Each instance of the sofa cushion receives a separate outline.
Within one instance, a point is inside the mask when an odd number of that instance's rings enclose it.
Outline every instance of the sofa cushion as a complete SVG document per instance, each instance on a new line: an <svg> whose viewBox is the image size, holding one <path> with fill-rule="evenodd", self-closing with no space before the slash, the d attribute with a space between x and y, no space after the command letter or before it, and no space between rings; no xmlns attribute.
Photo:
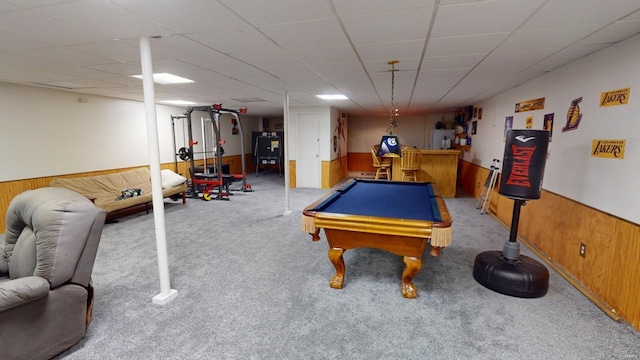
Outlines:
<svg viewBox="0 0 640 360"><path fill-rule="evenodd" d="M161 180L163 189L171 188L172 187L185 183L187 179L184 177L172 171L164 168L161 172Z"/></svg>
<svg viewBox="0 0 640 360"><path fill-rule="evenodd" d="M149 169L145 167L133 169L111 174L78 178L59 178L55 179L51 182L51 186L67 188L77 192L92 200L96 206L105 210L109 213L134 206L150 203L152 200L152 193L150 173ZM166 197L186 192L187 188L187 184L183 183L176 186L163 189L163 196ZM142 189L142 195L119 200L115 199L122 195L123 190L133 188Z"/></svg>

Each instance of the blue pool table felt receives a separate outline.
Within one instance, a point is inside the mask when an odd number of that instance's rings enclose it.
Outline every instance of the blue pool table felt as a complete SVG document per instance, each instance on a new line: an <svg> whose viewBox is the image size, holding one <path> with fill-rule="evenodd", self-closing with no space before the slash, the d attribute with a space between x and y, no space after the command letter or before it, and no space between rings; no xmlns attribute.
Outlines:
<svg viewBox="0 0 640 360"><path fill-rule="evenodd" d="M435 194L431 183L420 183L365 180L354 180L338 190L331 196L311 210L330 213L369 216L416 220L431 221L437 222L442 221L435 198Z"/></svg>

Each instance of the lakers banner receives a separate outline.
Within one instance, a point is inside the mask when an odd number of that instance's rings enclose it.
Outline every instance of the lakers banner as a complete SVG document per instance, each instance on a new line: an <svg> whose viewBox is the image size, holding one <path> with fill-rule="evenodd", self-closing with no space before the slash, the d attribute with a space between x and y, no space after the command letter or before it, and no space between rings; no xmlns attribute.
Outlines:
<svg viewBox="0 0 640 360"><path fill-rule="evenodd" d="M515 113L529 111L533 110L544 109L545 99L546 98L538 98L540 99L529 100L524 102L516 103L515 106Z"/></svg>
<svg viewBox="0 0 640 360"><path fill-rule="evenodd" d="M607 91L601 93L600 103L600 107L604 107L622 105L628 103L630 92L630 88L620 89Z"/></svg>
<svg viewBox="0 0 640 360"><path fill-rule="evenodd" d="M611 158L618 159L624 159L626 140L622 139L616 140L599 140L597 139L592 141L592 145L591 154L592 157Z"/></svg>

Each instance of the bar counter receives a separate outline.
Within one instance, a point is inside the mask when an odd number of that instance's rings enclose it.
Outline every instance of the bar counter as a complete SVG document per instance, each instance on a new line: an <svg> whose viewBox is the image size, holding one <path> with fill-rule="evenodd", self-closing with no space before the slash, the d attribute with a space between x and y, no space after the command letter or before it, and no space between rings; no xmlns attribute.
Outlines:
<svg viewBox="0 0 640 360"><path fill-rule="evenodd" d="M460 154L460 150L429 150L421 149L421 161L420 170L417 174L417 181L425 181L435 183L441 196L446 197L455 197L456 193L458 158ZM393 157L392 168L392 180L402 180L403 174L402 170L400 169L401 161L400 157Z"/></svg>

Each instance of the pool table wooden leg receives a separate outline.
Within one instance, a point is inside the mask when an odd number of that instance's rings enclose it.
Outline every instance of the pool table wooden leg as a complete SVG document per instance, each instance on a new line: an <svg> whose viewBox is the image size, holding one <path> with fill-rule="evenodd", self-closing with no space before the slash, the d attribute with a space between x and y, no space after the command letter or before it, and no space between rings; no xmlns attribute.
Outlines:
<svg viewBox="0 0 640 360"><path fill-rule="evenodd" d="M435 257L439 257L440 255L440 253L441 247L436 247L432 246L430 251L430 255Z"/></svg>
<svg viewBox="0 0 640 360"><path fill-rule="evenodd" d="M422 259L417 257L404 256L404 262L406 265L402 275L402 293L403 297L412 299L417 297L417 287L411 282L414 276L420 271L422 264Z"/></svg>
<svg viewBox="0 0 640 360"><path fill-rule="evenodd" d="M333 264L336 270L336 274L331 278L329 285L333 288L337 289L341 289L343 285L344 279L345 270L345 266L343 258L344 249L340 248L330 248L328 252L329 259Z"/></svg>

